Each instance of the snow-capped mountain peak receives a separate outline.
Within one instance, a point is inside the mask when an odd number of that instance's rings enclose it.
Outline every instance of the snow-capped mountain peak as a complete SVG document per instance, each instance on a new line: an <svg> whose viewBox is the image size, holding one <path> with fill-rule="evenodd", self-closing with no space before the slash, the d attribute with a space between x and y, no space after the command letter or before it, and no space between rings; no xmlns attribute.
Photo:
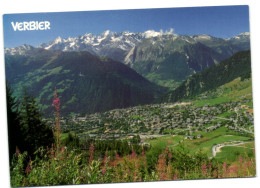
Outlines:
<svg viewBox="0 0 260 188"><path fill-rule="evenodd" d="M128 31L124 31L123 33L122 31L122 35L129 36L134 35L134 33Z"/></svg>
<svg viewBox="0 0 260 188"><path fill-rule="evenodd" d="M245 33L240 33L239 35L229 38L225 39L228 40L249 40L250 38L250 33L248 32L243 32Z"/></svg>
<svg viewBox="0 0 260 188"><path fill-rule="evenodd" d="M239 34L239 36L249 36L251 34L249 32L246 32Z"/></svg>
<svg viewBox="0 0 260 188"><path fill-rule="evenodd" d="M55 41L53 42L57 43L61 43L63 39L59 36L55 39Z"/></svg>
<svg viewBox="0 0 260 188"><path fill-rule="evenodd" d="M26 44L23 44L23 45L13 48L5 48L5 54L10 55L23 55L28 51L34 49L34 47L30 45Z"/></svg>
<svg viewBox="0 0 260 188"><path fill-rule="evenodd" d="M107 35L111 34L111 31L109 30L104 31L102 34L105 36L109 36Z"/></svg>
<svg viewBox="0 0 260 188"><path fill-rule="evenodd" d="M179 35L175 34L173 28L165 31L162 30L158 31L152 30L148 30L144 32L135 33L127 31L119 32L114 32L107 30L100 34L85 33L85 34L81 36L64 38L60 37L60 36L49 42L40 44L38 47L47 50L75 51L88 51L95 55L101 56L105 56L120 61L124 62L126 55L130 52L135 53L134 49L145 39L149 40L151 45L159 45L163 47L166 41L172 40L177 42L193 44L199 42L209 46L216 43L220 42L221 44L226 41L230 43L238 41L246 43L249 42L250 35L249 32L242 33L232 38L226 39L216 38L206 34L189 36L190 35ZM34 47L28 45L23 45L18 47L5 49L5 53L12 55L19 54L23 54L27 50L29 50Z"/></svg>
<svg viewBox="0 0 260 188"><path fill-rule="evenodd" d="M77 37L70 37L66 38L58 37L52 41L45 43L41 44L39 47L49 50L59 49L60 50L64 51L73 50L75 51L88 50L95 53L95 54L100 55L100 48L106 46L111 45L114 47L116 46L121 49L125 50L129 50L143 39L147 38L160 37L164 35L172 35L173 33L173 29L168 30L170 31L165 31L165 32L161 30L160 31L148 30L142 33L134 33L127 31L122 32L118 33L107 30L100 34L95 35L90 33L85 33L84 35Z"/></svg>

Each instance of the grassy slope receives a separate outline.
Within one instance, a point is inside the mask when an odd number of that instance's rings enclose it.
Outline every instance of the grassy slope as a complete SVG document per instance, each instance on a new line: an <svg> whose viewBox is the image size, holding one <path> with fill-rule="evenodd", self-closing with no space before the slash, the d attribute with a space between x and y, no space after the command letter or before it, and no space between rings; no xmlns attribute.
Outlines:
<svg viewBox="0 0 260 188"><path fill-rule="evenodd" d="M232 101L232 102L239 101L242 99L249 99L249 102L244 104L250 107L249 111L253 111L252 94L252 78L241 81L241 79L237 78L230 82L218 87L215 91L205 92L196 97L193 102L195 106L200 107L206 105L214 106L214 105ZM225 127L221 127L211 132L204 132L200 131L192 134L194 136L200 134L204 137L198 139L192 140L184 140L183 143L192 153L196 152L200 149L208 155L209 157L212 156L212 151L211 149L213 145L220 144L225 142L238 141L248 141L252 139L244 136L239 136L233 131L229 130ZM234 161L239 156L248 156L252 155L254 144L253 140L245 148L240 146L227 147L223 147L220 153L217 152L216 159L221 160ZM180 135L172 136L168 135L166 136L151 140L145 140L150 143L152 147L158 145L164 147L168 146L173 149L177 147L179 142L184 139L185 136ZM226 112L218 116L220 117L228 117L235 112ZM174 135L174 129L172 133Z"/></svg>
<svg viewBox="0 0 260 188"><path fill-rule="evenodd" d="M241 81L241 78L237 78L230 82L223 85L216 89L216 91L205 92L198 96L196 98L193 102L196 106L200 107L206 105L204 104L211 105L209 106L214 105L232 101L233 102L239 101L241 99L247 99L252 100L252 78ZM253 106L252 102L250 102L246 105L248 105L252 108L254 107Z"/></svg>
<svg viewBox="0 0 260 188"><path fill-rule="evenodd" d="M150 143L152 147L157 146L164 147L164 149L167 145L168 147L173 149L177 147L180 143L184 144L185 147L189 148L190 152L193 153L197 152L200 149L204 152L210 157L212 156L212 151L211 149L213 145L220 144L225 142L238 141L249 141L250 139L249 137L233 135L236 132L230 131L225 127L221 127L211 132L197 132L196 135L200 133L203 137L198 139L190 140L183 140L185 136L179 135L175 136L171 136L169 135L155 139L149 140L145 140ZM224 159L220 155L219 159ZM222 155L226 157L227 154Z"/></svg>
<svg viewBox="0 0 260 188"><path fill-rule="evenodd" d="M248 157L252 157L254 152L254 148L255 148L254 142L250 142L239 146L240 147L235 147L229 146L221 148L221 152L216 154L216 159L227 160L225 161L231 162L236 160L241 156L243 158Z"/></svg>

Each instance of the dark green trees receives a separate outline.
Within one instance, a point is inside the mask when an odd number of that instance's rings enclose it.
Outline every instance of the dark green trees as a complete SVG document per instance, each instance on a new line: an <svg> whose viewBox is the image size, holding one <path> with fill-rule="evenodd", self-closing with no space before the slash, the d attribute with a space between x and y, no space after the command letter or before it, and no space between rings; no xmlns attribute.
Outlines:
<svg viewBox="0 0 260 188"><path fill-rule="evenodd" d="M7 114L8 132L9 151L9 161L11 161L12 155L16 152L16 148L21 148L22 144L23 146L22 132L20 124L20 119L18 109L18 104L15 98L11 96L13 92L7 83L6 91L7 107Z"/></svg>
<svg viewBox="0 0 260 188"><path fill-rule="evenodd" d="M44 146L49 146L54 142L52 129L46 125L42 118L42 114L40 113L37 105L33 96L27 94L25 90L24 95L24 96L21 103L20 114L20 119L21 119L20 123L22 127L24 144L23 150L28 152L28 153L32 155L39 147Z"/></svg>
<svg viewBox="0 0 260 188"><path fill-rule="evenodd" d="M43 120L42 116L35 101L34 97L29 95L25 92L21 102L20 103L12 96L12 92L11 88L7 85L7 112L8 128L9 150L9 158L11 159L14 153L19 150L21 152L27 151L30 156L33 156L35 151L42 146L46 147L51 145L54 141L53 137L53 133L50 127L49 128Z"/></svg>

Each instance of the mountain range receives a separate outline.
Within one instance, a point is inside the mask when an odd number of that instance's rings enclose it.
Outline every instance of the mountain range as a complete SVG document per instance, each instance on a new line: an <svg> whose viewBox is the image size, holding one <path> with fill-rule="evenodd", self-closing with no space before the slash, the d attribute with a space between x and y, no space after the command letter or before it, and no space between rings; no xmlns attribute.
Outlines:
<svg viewBox="0 0 260 188"><path fill-rule="evenodd" d="M177 35L172 32L156 32L151 30L141 33L122 32L118 33L107 31L99 35L94 35L88 33L82 36L65 38L59 37L51 41L35 47L26 44L13 48L5 48L5 58L6 78L11 84L14 90L14 95L21 98L23 88L26 87L29 92L33 94L41 105L42 110L49 115L52 113L51 102L54 90L56 87L63 103L62 110L65 115L71 112L80 113L90 113L104 111L116 108L120 108L151 103L155 100L165 102L170 101L172 102L181 99L181 97L175 97L184 85L189 85L190 89L194 86L187 84L197 75L213 67L212 70L217 70L218 64L238 52L244 50L250 50L250 33L243 33L234 37L226 39L217 38L207 35ZM188 98L187 92L196 94L202 89L194 90L184 88L185 93L179 92ZM238 70L243 64L238 64L238 69L233 64L231 70ZM199 81L203 83L208 77L205 76ZM166 92L170 90L174 90L166 95ZM221 71L216 71L221 75Z"/></svg>
<svg viewBox="0 0 260 188"><path fill-rule="evenodd" d="M37 48L42 48L48 50L73 51L87 51L97 56L110 58L125 64L152 82L156 84L174 89L178 86L191 75L215 64L231 56L236 52L250 49L250 34L246 32L234 37L225 39L213 37L209 35L194 35L190 36L186 35L178 35L171 32L158 32L151 30L140 33L123 32L117 33L108 30L98 35L94 35L89 32L82 36L63 38L59 37L49 42L40 44ZM26 44L15 48L5 48L5 54L10 55L14 55L16 54L23 55L28 49L35 48Z"/></svg>

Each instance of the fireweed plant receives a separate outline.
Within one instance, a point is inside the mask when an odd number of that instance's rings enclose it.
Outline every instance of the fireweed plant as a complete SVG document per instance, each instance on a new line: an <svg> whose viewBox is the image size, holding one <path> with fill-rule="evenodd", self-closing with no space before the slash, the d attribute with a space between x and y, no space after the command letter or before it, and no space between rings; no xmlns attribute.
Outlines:
<svg viewBox="0 0 260 188"><path fill-rule="evenodd" d="M56 147L58 151L60 148L60 138L61 134L60 119L60 98L59 100L57 90L55 87L55 92L52 105L55 109L55 127L54 125L55 130L54 130L56 142Z"/></svg>
<svg viewBox="0 0 260 188"><path fill-rule="evenodd" d="M221 178L247 177L255 176L256 172L255 165L255 157L246 155L238 157L236 161L232 162L221 162L214 159L209 159L208 156L200 151L194 154L187 150L183 144L173 149L170 148L171 140L167 145L162 151L155 147L145 151L142 149L138 152L130 145L132 152L127 154L118 154L117 151L112 152L106 149L104 156L98 153L98 145L95 146L95 140L90 142L89 147L79 148L67 148L60 140L61 135L60 118L60 100L58 96L56 88L52 105L55 110L55 124L54 129L55 143L49 148L40 147L36 152L37 156L34 160L28 159L27 152L22 153L18 152L13 156L11 172L11 187L36 186L62 185L77 184L111 183L124 182L156 181L175 180L198 179Z"/></svg>

